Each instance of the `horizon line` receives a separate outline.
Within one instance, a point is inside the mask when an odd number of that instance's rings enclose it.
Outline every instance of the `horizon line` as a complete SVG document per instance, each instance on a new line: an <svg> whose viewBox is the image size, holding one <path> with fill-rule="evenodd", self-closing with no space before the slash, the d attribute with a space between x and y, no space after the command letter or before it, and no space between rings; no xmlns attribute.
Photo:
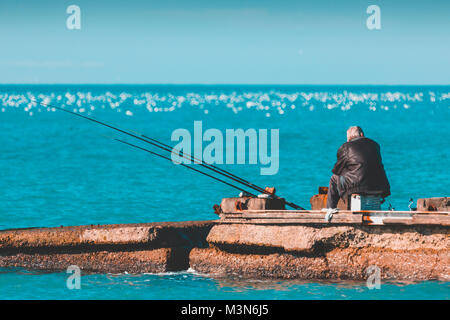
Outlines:
<svg viewBox="0 0 450 320"><path fill-rule="evenodd" d="M151 85L160 86L450 86L450 82L449 84L356 84L352 83L342 84L331 83L325 84L310 83L310 84L303 83L295 84L289 83L285 84L281 83L1 83L0 81L0 86L16 85L33 86L39 86L50 85L61 86L68 85L72 86L76 85L97 86L95 85L106 86L115 86L113 85L122 86L132 85L141 86L153 86Z"/></svg>

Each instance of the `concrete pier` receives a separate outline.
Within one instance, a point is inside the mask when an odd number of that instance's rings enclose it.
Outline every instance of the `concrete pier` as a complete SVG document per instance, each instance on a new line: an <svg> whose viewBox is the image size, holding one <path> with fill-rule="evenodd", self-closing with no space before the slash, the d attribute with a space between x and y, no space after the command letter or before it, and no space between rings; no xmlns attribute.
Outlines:
<svg viewBox="0 0 450 320"><path fill-rule="evenodd" d="M189 253L192 248L201 248L207 246L206 237L214 223L210 221L187 221L185 222L168 222L141 224L88 226L49 228L16 229L0 231L0 267L20 267L32 269L59 270L64 270L70 265L77 265L85 272L118 273L122 272L137 273L147 272L152 273L186 270L189 266Z"/></svg>
<svg viewBox="0 0 450 320"><path fill-rule="evenodd" d="M116 225L0 230L0 267L17 267L46 270L64 270L71 265L77 265L85 272L115 273L126 272L132 273L178 271L190 268L202 273L221 276L234 275L251 278L366 280L368 267L374 266L379 268L382 279L415 281L426 280L450 280L450 212L341 211L327 220L324 213L319 211L267 210L245 210L239 213L221 213L219 220Z"/></svg>
<svg viewBox="0 0 450 320"><path fill-rule="evenodd" d="M367 271L370 266L380 267L382 279L409 280L414 281L436 279L450 281L450 249L449 228L440 226L364 226L331 224L327 225L284 225L232 224L220 224L213 227L207 238L210 248L194 248L190 254L190 263L192 268L200 272L219 275L232 274L254 278L315 279L344 280L365 280L368 276Z"/></svg>

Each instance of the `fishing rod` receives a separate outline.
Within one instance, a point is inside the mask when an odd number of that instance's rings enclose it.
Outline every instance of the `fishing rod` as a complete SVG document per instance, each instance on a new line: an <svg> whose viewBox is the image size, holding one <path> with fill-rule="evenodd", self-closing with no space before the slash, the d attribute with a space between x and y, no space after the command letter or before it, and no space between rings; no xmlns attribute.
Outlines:
<svg viewBox="0 0 450 320"><path fill-rule="evenodd" d="M235 175L230 172L220 168L213 165L186 153L183 150L183 158L190 157L190 161L196 162L200 164L210 166L206 168L218 172L215 170L222 171L218 174L222 174L233 180L238 179L237 183L238 182L258 191L269 195L284 202L286 204L290 206L295 209L302 210L306 210L300 206L286 200L265 189L262 188L242 178ZM149 140L161 145L160 149L161 148L165 150L165 148L172 148L171 152L178 152L178 155L182 150L174 149L170 146L150 137L143 134L137 133L142 137ZM231 178L234 177L235 179Z"/></svg>
<svg viewBox="0 0 450 320"><path fill-rule="evenodd" d="M52 107L58 110L66 112L83 118L94 122L107 127L125 134L145 142L162 149L168 152L172 153L175 151L181 151L179 150L172 150L170 146L165 147L151 141L149 141L145 138L138 136L139 133L134 134L116 127L110 125L98 120L76 113L69 110L48 104L40 103L43 105ZM209 167L207 163L201 162L200 165L215 172L223 175L239 183L243 184L252 188L258 191L268 193L268 192L263 189L259 187L251 187L245 183L241 182L237 179L232 177L231 174L222 173L215 169ZM189 158L184 154L180 157L193 161ZM159 141L157 142L162 144Z"/></svg>
<svg viewBox="0 0 450 320"><path fill-rule="evenodd" d="M200 170L199 170L187 165L180 162L181 163L177 163L182 166L200 173L216 180L248 194L254 197L258 197L257 196L241 188L219 178L213 176ZM128 142L117 138L109 138L114 140L127 145L147 152L154 155L170 161L172 162L172 159L170 158L155 152L151 151L147 149Z"/></svg>
<svg viewBox="0 0 450 320"><path fill-rule="evenodd" d="M195 162L196 160L202 166L217 173L227 177L232 180L251 188L257 191L270 195L277 199L281 200L281 201L295 209L301 210L305 210L305 209L274 194L241 178L236 176L225 170L221 169L194 157L183 152L183 155L178 155L184 158ZM116 127L112 126L100 121L65 109L60 107L36 101L35 99L30 99L44 106L51 107L68 113L94 122L112 129L130 136L145 142L162 149L168 152L172 153L176 151L180 152L180 150L174 150L169 146L157 140L143 135L138 133L140 136L131 133Z"/></svg>
<svg viewBox="0 0 450 320"><path fill-rule="evenodd" d="M302 210L306 210L300 206L286 200L265 189L262 188L242 178L235 175L230 172L215 166L200 159L199 159L192 155L188 154L183 151L183 158L188 159L187 157L189 157L191 161L196 162L213 171L216 172L236 181L235 179L240 180L236 182L238 182L247 186L255 190L269 195L284 202L286 204L290 206L295 209ZM149 140L160 145L159 147L164 150L171 152L176 152L180 155L181 150L172 148L171 146L152 138L138 132L134 132L144 138ZM171 148L168 150L165 148ZM222 172L217 172L217 170L220 171Z"/></svg>
<svg viewBox="0 0 450 320"><path fill-rule="evenodd" d="M195 157L195 156L183 152L183 155L185 155L188 157L190 157L191 161L208 165L209 166L224 173L233 177L247 184L252 185L260 189L262 189L263 188L257 186L250 182L240 177L235 175L228 171L213 165ZM143 134L138 133L140 136L144 138L159 144L164 147L167 148L173 148L171 146L152 138L147 136ZM178 149L171 149L174 151L172 152L176 152L180 153L182 151Z"/></svg>
<svg viewBox="0 0 450 320"><path fill-rule="evenodd" d="M284 202L286 204L297 210L306 210L300 206L286 200L278 196L273 193L266 190L242 178L235 175L230 172L215 166L200 159L199 159L192 155L188 154L183 151L183 158L189 157L191 161L196 162L213 171L216 172L236 181L235 179L240 180L236 182L238 182L258 191L269 195ZM170 152L176 152L180 155L181 150L172 148L171 146L152 138L138 132L135 133L142 137L160 145L161 145L160 149L161 148ZM171 148L168 150L165 148ZM220 173L216 170L221 171Z"/></svg>
<svg viewBox="0 0 450 320"><path fill-rule="evenodd" d="M256 198L257 196L239 187L213 176L202 171L189 166L180 162L179 164L187 168L195 171L207 176L216 180L232 187L236 189L246 193L251 196ZM122 140L117 138L109 138L111 139L130 146L144 151L170 161L172 162L172 159L170 158L144 148ZM304 209L300 207L299 210L306 210ZM286 203L287 205L287 201L285 201Z"/></svg>

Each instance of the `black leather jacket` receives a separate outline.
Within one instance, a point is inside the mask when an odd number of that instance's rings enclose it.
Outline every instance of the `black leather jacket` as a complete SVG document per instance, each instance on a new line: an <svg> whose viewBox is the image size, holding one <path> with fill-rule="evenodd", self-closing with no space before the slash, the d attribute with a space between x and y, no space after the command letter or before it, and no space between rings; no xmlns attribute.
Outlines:
<svg viewBox="0 0 450 320"><path fill-rule="evenodd" d="M345 181L343 191L341 188L341 197L344 199L353 193L376 192L378 191L382 193L382 197L386 197L390 195L390 186L382 162L380 151L380 146L374 141L365 137L359 137L343 144L339 149L337 155L337 161L332 170L334 174L345 177Z"/></svg>

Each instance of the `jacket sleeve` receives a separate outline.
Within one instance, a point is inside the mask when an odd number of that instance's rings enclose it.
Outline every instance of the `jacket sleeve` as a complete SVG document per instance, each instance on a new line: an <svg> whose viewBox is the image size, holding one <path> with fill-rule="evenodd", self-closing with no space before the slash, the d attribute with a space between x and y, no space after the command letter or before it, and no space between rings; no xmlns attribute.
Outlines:
<svg viewBox="0 0 450 320"><path fill-rule="evenodd" d="M337 160L332 170L333 173L337 175L342 175L342 172L345 167L346 161L346 149L345 144L338 149L337 156Z"/></svg>

